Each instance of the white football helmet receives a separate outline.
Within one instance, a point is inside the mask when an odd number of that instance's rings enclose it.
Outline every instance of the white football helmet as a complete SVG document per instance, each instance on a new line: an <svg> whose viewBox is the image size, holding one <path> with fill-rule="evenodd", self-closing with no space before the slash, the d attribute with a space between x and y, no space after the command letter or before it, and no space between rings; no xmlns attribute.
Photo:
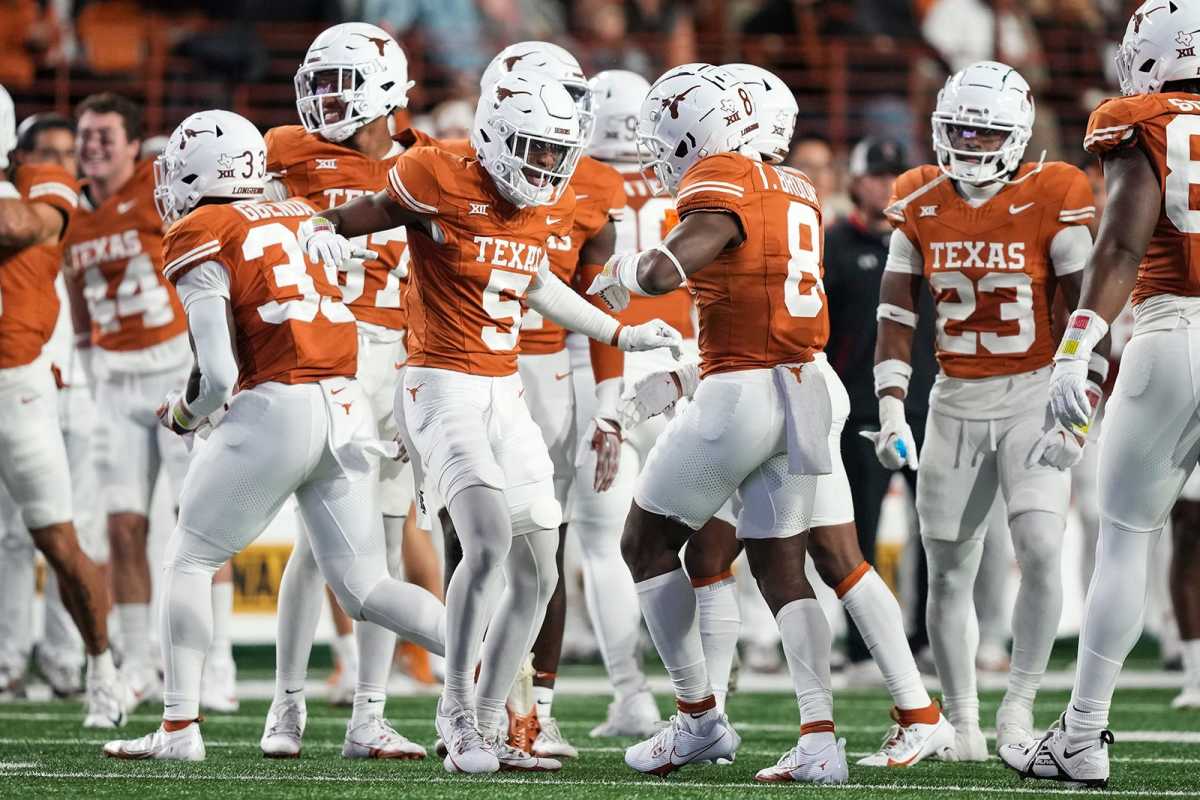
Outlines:
<svg viewBox="0 0 1200 800"><path fill-rule="evenodd" d="M385 31L371 24L352 22L336 25L322 32L311 44L295 76L296 105L303 125L308 132L320 135L331 142L342 142L364 125L399 108L406 108L408 101L407 92L415 83L408 78L407 59L399 44Z"/></svg>
<svg viewBox="0 0 1200 800"><path fill-rule="evenodd" d="M485 93L504 75L516 72L536 72L550 77L560 82L572 97L578 108L585 143L589 140L594 124L593 98L587 79L578 61L569 51L553 43L541 41L525 41L508 46L495 56L485 69L480 80L481 93Z"/></svg>
<svg viewBox="0 0 1200 800"><path fill-rule="evenodd" d="M267 180L265 142L257 128L248 120L233 112L222 110L208 110L191 114L172 132L165 150L154 162L155 185L154 198L157 209L164 222L170 223L189 213L203 198L238 200L262 198Z"/></svg>
<svg viewBox="0 0 1200 800"><path fill-rule="evenodd" d="M17 145L16 125L14 105L10 95L4 87L0 84L0 169L7 169L9 165L9 154Z"/></svg>
<svg viewBox="0 0 1200 800"><path fill-rule="evenodd" d="M554 204L568 184L582 153L584 143L576 104L564 86L555 79L533 72L513 72L502 77L481 95L469 139L480 161L503 196L518 207Z"/></svg>
<svg viewBox="0 0 1200 800"><path fill-rule="evenodd" d="M641 76L628 70L608 70L597 74L589 82L593 98L595 117L595 126L587 152L590 156L605 161L635 162L639 159L635 133L642 103L649 91L651 85Z"/></svg>
<svg viewBox="0 0 1200 800"><path fill-rule="evenodd" d="M996 180L1007 181L1007 176L1018 168L1031 135L1035 114L1034 102L1030 86L1016 70L1000 62L980 61L967 67L951 76L939 92L935 110L932 115L933 143L939 167L953 179L972 184L985 184ZM973 138L1003 131L1006 136L996 149L982 150L967 146Z"/></svg>
<svg viewBox="0 0 1200 800"><path fill-rule="evenodd" d="M758 122L753 96L745 85L727 69L708 64L696 64L672 69L653 84L641 107L636 134L641 168L652 170L655 180L650 181L656 193L668 192L674 194L687 169L702 158L725 152L736 151L747 145L758 133Z"/></svg>
<svg viewBox="0 0 1200 800"><path fill-rule="evenodd" d="M1200 44L1200 4L1192 0L1177 0L1168 3L1161 0L1145 0L1132 15L1115 58L1122 94L1127 95L1159 92L1164 82L1200 78L1200 58L1195 51Z"/></svg>
<svg viewBox="0 0 1200 800"><path fill-rule="evenodd" d="M778 164L785 161L790 150L799 109L793 93L783 81L772 73L760 67L749 64L736 63L724 65L748 87L756 102L759 130L750 145L769 163Z"/></svg>

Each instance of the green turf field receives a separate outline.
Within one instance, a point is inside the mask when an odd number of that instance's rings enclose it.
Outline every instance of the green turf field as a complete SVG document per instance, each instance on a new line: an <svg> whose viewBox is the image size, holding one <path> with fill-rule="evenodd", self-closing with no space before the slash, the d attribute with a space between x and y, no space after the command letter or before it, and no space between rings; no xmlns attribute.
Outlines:
<svg viewBox="0 0 1200 800"><path fill-rule="evenodd" d="M78 703L14 703L0 706L0 798L90 797L117 798L263 798L453 798L522 799L651 797L660 800L679 797L737 798L765 793L804 792L804 796L914 798L1039 797L1081 791L1021 781L995 760L983 765L958 765L926 762L910 770L873 770L851 766L851 785L834 789L754 784L753 773L773 761L795 742L797 711L788 695L737 694L730 699L730 712L744 739L736 765L688 767L664 781L631 773L622 763L623 740L589 740L587 732L604 714L605 698L562 696L554 704L565 733L582 752L557 775L464 777L445 773L438 758L417 762L345 762L339 755L346 715L315 698L310 704L304 756L298 761L264 761L257 748L266 702L245 702L238 716L212 716L203 724L209 759L203 764L124 762L102 758L99 744L110 736L80 729L81 712ZM1172 712L1167 706L1173 690L1125 690L1118 692L1113 722L1117 742L1113 749L1114 773L1108 794L1118 797L1200 797L1200 712ZM888 702L883 691L839 691L835 704L839 732L854 757L875 748L885 727ZM391 698L387 709L393 724L432 750L433 698ZM142 735L157 725L156 707L143 707L132 719L124 735ZM1038 724L1049 724L1065 702L1066 693L1056 692L1039 699ZM986 729L1000 696L990 692L982 702ZM509 784L539 784L535 790Z"/></svg>

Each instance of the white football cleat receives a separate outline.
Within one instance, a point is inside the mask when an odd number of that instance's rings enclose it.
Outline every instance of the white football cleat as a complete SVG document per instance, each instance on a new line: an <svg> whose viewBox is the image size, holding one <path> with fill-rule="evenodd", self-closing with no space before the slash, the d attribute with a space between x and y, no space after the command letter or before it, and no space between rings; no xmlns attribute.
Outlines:
<svg viewBox="0 0 1200 800"><path fill-rule="evenodd" d="M202 677L200 703L202 708L217 713L235 713L241 708L236 693L236 666L232 659L206 659Z"/></svg>
<svg viewBox="0 0 1200 800"><path fill-rule="evenodd" d="M983 762L988 760L989 756L986 737L977 725L969 728L959 729L955 728L955 739L953 747L937 755L938 759L945 761L964 762Z"/></svg>
<svg viewBox="0 0 1200 800"><path fill-rule="evenodd" d="M154 664L131 662L123 665L119 671L120 678L127 690L129 698L127 702L128 710L133 711L140 703L156 700L161 700L163 688L162 678Z"/></svg>
<svg viewBox="0 0 1200 800"><path fill-rule="evenodd" d="M609 703L606 721L591 730L590 736L594 738L632 736L642 738L653 736L662 725L662 720L653 695L648 688L644 688Z"/></svg>
<svg viewBox="0 0 1200 800"><path fill-rule="evenodd" d="M443 697L438 703L435 721L437 732L446 749L443 765L447 772L482 773L491 773L500 770L500 763L490 743L485 741L479 730L473 710L457 705L445 710L444 705L446 701Z"/></svg>
<svg viewBox="0 0 1200 800"><path fill-rule="evenodd" d="M1032 709L1009 703L1002 703L997 711L996 720L996 745L997 753L1003 746L1025 744L1031 740L1039 738L1033 731L1034 723Z"/></svg>
<svg viewBox="0 0 1200 800"><path fill-rule="evenodd" d="M926 758L943 758L955 745L955 730L944 716L940 714L936 724L914 723L904 726L899 723L899 711L893 707L892 717L896 722L887 733L879 750L873 754L860 759L856 763L861 766L889 768L913 766Z"/></svg>
<svg viewBox="0 0 1200 800"><path fill-rule="evenodd" d="M561 731L555 718L550 717L545 719L539 718L540 730L532 746L531 755L547 758L578 758L578 750L566 740Z"/></svg>
<svg viewBox="0 0 1200 800"><path fill-rule="evenodd" d="M307 716L306 705L301 694L297 699L289 699L273 702L269 709L260 743L260 748L265 758L299 758L301 751L302 739L306 725Z"/></svg>
<svg viewBox="0 0 1200 800"><path fill-rule="evenodd" d="M848 780L848 768L845 753L845 739L837 739L810 753L801 742L781 757L775 765L758 771L755 777L755 781L768 783L779 782L793 782L827 784L842 784Z"/></svg>
<svg viewBox="0 0 1200 800"><path fill-rule="evenodd" d="M94 729L112 729L123 727L127 721L127 715L130 708L131 694L121 681L119 674L115 675L111 681L104 681L88 673L86 680L85 703L85 716L83 727Z"/></svg>
<svg viewBox="0 0 1200 800"><path fill-rule="evenodd" d="M740 738L726 716L716 714L705 728L695 731L689 730L678 715L672 717L670 723L659 730L653 737L629 747L625 752L625 763L636 771L663 777L690 763L716 760L721 758L732 759L740 743Z"/></svg>
<svg viewBox="0 0 1200 800"><path fill-rule="evenodd" d="M561 770L562 762L553 758L540 757L524 751L509 744L506 740L506 734L502 731L498 731L490 740L489 744L499 764L499 771L540 772L553 772Z"/></svg>
<svg viewBox="0 0 1200 800"><path fill-rule="evenodd" d="M153 732L139 739L115 740L106 743L103 748L104 755L112 758L136 760L146 759L188 761L203 761L206 754L198 723L193 723L178 731L168 733L161 726Z"/></svg>
<svg viewBox="0 0 1200 800"><path fill-rule="evenodd" d="M409 740L394 729L389 722L381 717L371 717L366 721L351 728L352 721L348 723L342 751L343 758L358 759L384 759L418 760L426 758L426 750L420 745Z"/></svg>
<svg viewBox="0 0 1200 800"><path fill-rule="evenodd" d="M1064 715L1041 737L1021 744L1005 746L999 750L999 755L1004 764L1025 778L1046 779L1080 784L1092 788L1106 788L1109 776L1108 746L1115 740L1110 730L1102 730L1093 742L1074 750L1067 738Z"/></svg>
<svg viewBox="0 0 1200 800"><path fill-rule="evenodd" d="M1170 705L1171 709L1200 709L1200 687L1184 687L1180 693L1172 701Z"/></svg>

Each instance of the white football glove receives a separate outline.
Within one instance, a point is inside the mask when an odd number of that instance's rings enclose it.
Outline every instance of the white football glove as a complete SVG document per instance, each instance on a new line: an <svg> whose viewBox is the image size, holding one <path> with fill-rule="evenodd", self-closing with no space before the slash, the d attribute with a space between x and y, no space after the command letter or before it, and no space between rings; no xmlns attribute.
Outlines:
<svg viewBox="0 0 1200 800"><path fill-rule="evenodd" d="M1082 457L1085 440L1074 431L1065 427L1056 421L1053 427L1044 433L1033 448L1027 460L1027 467L1033 467L1039 464L1061 470L1069 469L1078 464Z"/></svg>
<svg viewBox="0 0 1200 800"><path fill-rule="evenodd" d="M309 260L323 265L334 270L343 269L346 262L353 258L366 260L379 258L376 252L356 246L348 239L337 232L332 223L320 216L314 216L302 222L298 229L298 240Z"/></svg>
<svg viewBox="0 0 1200 800"><path fill-rule="evenodd" d="M622 437L621 428L612 420L596 417L591 421L583 439L585 447L580 448L576 457L576 468L584 466L588 452L595 452L596 466L593 483L594 492L604 492L611 487L619 468L621 451Z"/></svg>
<svg viewBox="0 0 1200 800"><path fill-rule="evenodd" d="M693 395L699 382L699 364L694 363L684 365L677 370L653 373L638 380L622 397L617 410L621 429L629 432L648 419L663 413L675 405L678 400Z"/></svg>
<svg viewBox="0 0 1200 800"><path fill-rule="evenodd" d="M665 347L670 348L673 358L680 359L682 355L682 336L677 330L660 320L656 319L642 324L622 327L618 335L617 346L623 351L646 351Z"/></svg>
<svg viewBox="0 0 1200 800"><path fill-rule="evenodd" d="M201 424L205 422L205 418L196 418L188 409L183 397L183 392L179 390L170 391L156 411L156 416L163 427L180 436L185 436L193 433Z"/></svg>
<svg viewBox="0 0 1200 800"><path fill-rule="evenodd" d="M1056 421L1065 427L1086 427L1090 419L1091 407L1088 395L1088 361L1084 359L1055 360L1050 381L1049 394L1050 409Z"/></svg>
<svg viewBox="0 0 1200 800"><path fill-rule="evenodd" d="M861 431L860 435L873 443L878 460L886 469L897 470L906 465L915 471L918 467L917 448L911 429L906 420L903 401L890 395L885 395L879 398L880 428L879 432Z"/></svg>
<svg viewBox="0 0 1200 800"><path fill-rule="evenodd" d="M614 255L610 257L601 273L597 275L587 290L587 295L598 295L612 312L619 312L627 308L630 302L631 292L620 284L618 277L618 270L623 259L636 258L638 253L627 253L620 255Z"/></svg>

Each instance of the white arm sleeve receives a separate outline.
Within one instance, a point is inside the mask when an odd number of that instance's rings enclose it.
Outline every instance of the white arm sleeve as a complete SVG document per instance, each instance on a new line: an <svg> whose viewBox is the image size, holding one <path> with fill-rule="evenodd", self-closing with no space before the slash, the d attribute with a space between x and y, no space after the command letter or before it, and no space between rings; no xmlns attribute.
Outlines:
<svg viewBox="0 0 1200 800"><path fill-rule="evenodd" d="M612 344L619 327L618 321L589 303L548 270L538 274L538 285L528 291L526 301L529 306L554 322L570 330L607 344Z"/></svg>
<svg viewBox="0 0 1200 800"><path fill-rule="evenodd" d="M290 193L284 181L273 175L269 177L264 189L264 199L274 201L279 201L289 199Z"/></svg>
<svg viewBox="0 0 1200 800"><path fill-rule="evenodd" d="M898 272L906 274L921 275L923 271L923 259L921 254L904 233L897 229L892 232L889 242L889 249L885 267L885 271Z"/></svg>
<svg viewBox="0 0 1200 800"><path fill-rule="evenodd" d="M1077 272L1083 269L1090 254L1093 242L1090 231L1086 225L1071 225L1058 232L1050 243L1050 257L1055 275L1060 277Z"/></svg>
<svg viewBox="0 0 1200 800"><path fill-rule="evenodd" d="M176 285L188 318L188 325L196 352L197 362L201 376L199 394L194 400L186 400L188 410L197 418L205 417L222 406L232 394L238 377L238 368L230 335L227 318L229 299L228 275L223 267L215 262L207 261L187 273Z"/></svg>

